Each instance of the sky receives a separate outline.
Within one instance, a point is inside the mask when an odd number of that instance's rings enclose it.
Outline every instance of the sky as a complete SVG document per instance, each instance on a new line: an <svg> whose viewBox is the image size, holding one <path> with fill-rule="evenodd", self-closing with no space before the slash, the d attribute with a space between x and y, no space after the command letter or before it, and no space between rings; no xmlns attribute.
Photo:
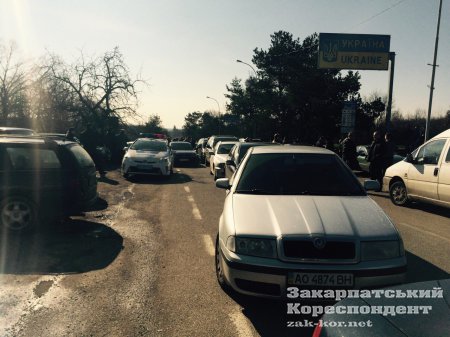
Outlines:
<svg viewBox="0 0 450 337"><path fill-rule="evenodd" d="M218 101L221 113L226 112L226 86L235 77L245 79L253 73L250 67L236 62L237 58L250 64L255 47L266 49L270 46L270 35L279 30L288 31L301 40L315 32L369 34L386 34L391 36L391 51L396 53L394 85L394 110L399 110L404 114L414 114L417 109L427 110L432 67L428 66L433 59L439 0L225 0L121 0L0 0L0 42L15 41L24 57L31 60L37 59L48 51L60 55L67 61L74 61L82 50L85 55L97 56L118 46L123 54L132 74L138 74L150 84L140 90L138 111L144 121L152 114L158 114L166 128L182 127L186 113L197 111L217 111L218 105L211 97ZM450 0L443 0L442 14L432 115L440 115L450 109L450 58L445 56L450 55ZM389 71L360 71L363 97L376 92L382 95L388 94Z"/></svg>

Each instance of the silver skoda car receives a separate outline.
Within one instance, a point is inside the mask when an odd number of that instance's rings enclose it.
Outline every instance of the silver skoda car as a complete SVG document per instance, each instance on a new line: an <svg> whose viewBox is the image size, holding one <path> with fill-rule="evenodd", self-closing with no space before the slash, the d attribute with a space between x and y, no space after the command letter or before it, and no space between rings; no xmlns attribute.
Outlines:
<svg viewBox="0 0 450 337"><path fill-rule="evenodd" d="M385 286L405 282L406 259L401 237L391 220L373 200L367 196L366 190L379 188L378 182L367 180L363 186L336 154L323 148L298 146L267 146L251 148L231 180L225 178L216 180L216 186L228 190L216 240L216 274L220 285L248 295L284 298L288 286L309 289L354 289Z"/></svg>

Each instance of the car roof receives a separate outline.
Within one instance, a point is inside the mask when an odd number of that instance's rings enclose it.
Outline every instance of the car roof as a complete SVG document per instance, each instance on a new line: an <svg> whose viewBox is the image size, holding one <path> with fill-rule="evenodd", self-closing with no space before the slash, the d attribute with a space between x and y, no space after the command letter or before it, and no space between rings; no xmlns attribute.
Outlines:
<svg viewBox="0 0 450 337"><path fill-rule="evenodd" d="M191 143L186 141L172 141L171 144L173 143L180 144L187 144L191 145Z"/></svg>
<svg viewBox="0 0 450 337"><path fill-rule="evenodd" d="M13 136L9 135L5 137L0 136L0 143L4 143L25 144L36 144L55 143L59 145L63 145L71 143L72 144L79 144L75 142L63 139L47 138L44 136Z"/></svg>
<svg viewBox="0 0 450 337"><path fill-rule="evenodd" d="M301 146L293 145L285 146L273 145L268 146L262 146L254 147L252 154L275 153L292 153L325 154L333 154L335 153L322 147L306 146Z"/></svg>
<svg viewBox="0 0 450 337"><path fill-rule="evenodd" d="M433 139L444 138L450 138L450 129L446 129L448 130L442 132L434 137L433 138Z"/></svg>
<svg viewBox="0 0 450 337"><path fill-rule="evenodd" d="M34 132L34 130L26 128L12 127L0 127L0 130L25 130L29 131Z"/></svg>
<svg viewBox="0 0 450 337"><path fill-rule="evenodd" d="M220 141L216 144L225 145L232 144L236 144L240 142L237 141Z"/></svg>

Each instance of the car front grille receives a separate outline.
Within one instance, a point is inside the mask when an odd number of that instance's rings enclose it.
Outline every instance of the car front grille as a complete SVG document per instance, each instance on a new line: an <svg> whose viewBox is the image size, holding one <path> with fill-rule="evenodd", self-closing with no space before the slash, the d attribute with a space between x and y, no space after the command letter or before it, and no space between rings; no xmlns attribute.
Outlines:
<svg viewBox="0 0 450 337"><path fill-rule="evenodd" d="M133 161L137 163L153 164L158 162L153 160L148 160L134 159Z"/></svg>
<svg viewBox="0 0 450 337"><path fill-rule="evenodd" d="M288 258L298 259L323 260L351 260L355 259L356 251L354 242L342 241L328 241L323 248L316 248L311 240L285 240L283 242L283 248L284 256Z"/></svg>

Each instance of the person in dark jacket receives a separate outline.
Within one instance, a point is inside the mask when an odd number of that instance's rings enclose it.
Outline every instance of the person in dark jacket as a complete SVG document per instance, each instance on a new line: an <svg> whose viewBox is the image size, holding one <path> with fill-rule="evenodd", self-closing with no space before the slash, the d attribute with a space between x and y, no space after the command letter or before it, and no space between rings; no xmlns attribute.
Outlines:
<svg viewBox="0 0 450 337"><path fill-rule="evenodd" d="M353 170L361 170L361 169L357 160L356 145L356 144L354 140L354 134L353 132L349 132L347 138L344 139L342 143L342 158L347 165Z"/></svg>
<svg viewBox="0 0 450 337"><path fill-rule="evenodd" d="M368 156L368 160L370 163L369 170L370 178L378 181L380 185L380 190L381 190L384 171L386 159L386 148L384 140L380 132L376 131L373 135L373 141L370 147Z"/></svg>
<svg viewBox="0 0 450 337"><path fill-rule="evenodd" d="M384 171L390 166L393 165L394 161L394 155L396 151L396 146L394 142L392 141L390 133L386 133L385 136L386 156L385 160L386 159Z"/></svg>

